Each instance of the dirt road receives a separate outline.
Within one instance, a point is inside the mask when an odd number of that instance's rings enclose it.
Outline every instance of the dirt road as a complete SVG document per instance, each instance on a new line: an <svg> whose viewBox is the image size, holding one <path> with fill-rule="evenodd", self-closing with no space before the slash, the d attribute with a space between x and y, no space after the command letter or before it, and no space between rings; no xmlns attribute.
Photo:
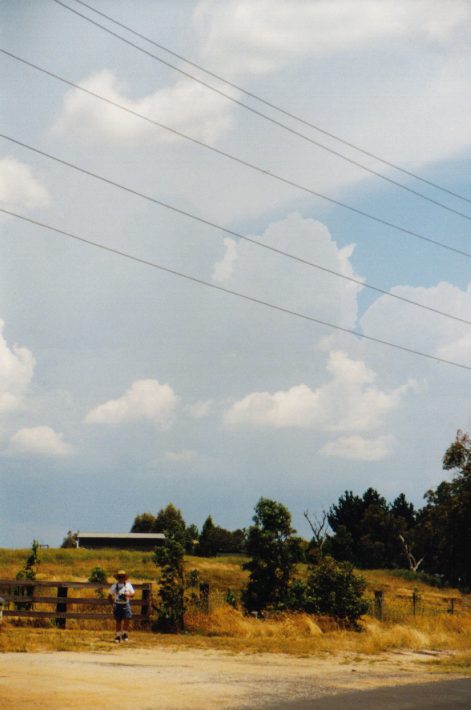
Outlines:
<svg viewBox="0 0 471 710"><path fill-rule="evenodd" d="M289 701L308 697L314 699L334 693L384 686L440 680L440 676L432 675L423 661L428 658L417 654L392 654L379 660L339 658L334 659L304 658L271 654L263 655L233 655L223 652L199 650L138 649L131 645L114 649L109 653L4 653L0 660L0 692L2 710L11 710L26 707L30 710L99 710L117 708L121 710L218 710L233 708L270 708L282 701Z"/></svg>

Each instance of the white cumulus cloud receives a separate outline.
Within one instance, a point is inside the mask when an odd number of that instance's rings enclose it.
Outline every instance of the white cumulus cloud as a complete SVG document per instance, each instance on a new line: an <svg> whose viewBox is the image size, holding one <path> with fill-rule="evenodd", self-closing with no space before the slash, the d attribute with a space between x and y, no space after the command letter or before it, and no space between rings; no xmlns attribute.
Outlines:
<svg viewBox="0 0 471 710"><path fill-rule="evenodd" d="M62 457L74 453L74 449L72 445L64 441L62 434L57 432L49 426L38 426L34 427L25 427L16 432L11 438L7 453L13 455L33 455L57 457Z"/></svg>
<svg viewBox="0 0 471 710"><path fill-rule="evenodd" d="M320 449L320 453L330 457L361 461L378 461L387 457L392 451L395 441L394 437L390 436L381 436L374 438L368 438L358 435L352 435L350 436L343 436L328 442Z"/></svg>
<svg viewBox="0 0 471 710"><path fill-rule="evenodd" d="M237 259L238 254L235 240L228 238L224 238L225 253L223 259L215 264L213 270L212 279L217 282L223 282L231 277L234 269L234 265Z"/></svg>
<svg viewBox="0 0 471 710"><path fill-rule="evenodd" d="M253 392L231 406L225 414L225 423L230 426L263 426L277 429L290 427L305 428L317 428L329 431L363 431L378 427L383 423L385 416L397 408L404 394L417 385L412 381L397 388L387 391L380 389L373 384L377 375L361 361L351 359L344 351L335 351L330 354L327 369L331 376L326 383L313 390L305 384L296 385L288 390L271 393L267 392Z"/></svg>
<svg viewBox="0 0 471 710"><path fill-rule="evenodd" d="M467 365L471 365L471 337L469 333L469 326L433 313L404 305L395 300L382 296L371 305L361 318L361 324L363 332L415 349ZM398 286L392 289L393 293L471 322L471 282L464 290L459 287L443 281L431 287Z"/></svg>
<svg viewBox="0 0 471 710"><path fill-rule="evenodd" d="M109 69L103 69L80 82L80 85L87 89L148 118L204 141L215 141L227 132L232 126L231 107L222 97L187 79L178 81L174 86L161 89L138 99L130 99L126 94L127 88ZM53 127L56 132L77 134L87 141L98 141L105 140L121 142L126 141L133 143L169 143L181 140L178 136L95 98L77 89L72 89L66 95L61 113Z"/></svg>
<svg viewBox="0 0 471 710"><path fill-rule="evenodd" d="M168 384L160 384L156 379L145 379L135 381L130 388L120 398L108 401L91 410L87 415L85 421L89 423L110 424L120 424L139 421L147 421L164 430L170 428L175 420L177 407L180 399Z"/></svg>
<svg viewBox="0 0 471 710"><path fill-rule="evenodd" d="M351 328L355 325L357 316L357 295L362 290L361 277L354 270L351 260L354 249L352 244L339 248L324 224L295 212L282 219L270 224L261 235L254 235L252 239L269 247L265 250L243 240L235 246L237 259L230 258L230 269L227 268L227 255L232 253L232 247L227 251L225 259L216 266L224 265L224 273L219 272L220 280L222 276L230 287L261 299L317 317ZM275 253L271 249L286 252L322 267L317 269ZM325 272L322 268L329 269L349 278L354 278L361 283L356 283Z"/></svg>
<svg viewBox="0 0 471 710"><path fill-rule="evenodd" d="M31 351L26 348L15 345L11 347L8 345L3 335L4 322L0 320L0 413L6 413L20 409L24 406L25 395L32 378L35 364L35 360Z"/></svg>
<svg viewBox="0 0 471 710"><path fill-rule="evenodd" d="M0 158L0 201L5 208L23 207L47 207L50 203L50 197L48 191L34 175L31 169L28 165L17 160L11 157Z"/></svg>
<svg viewBox="0 0 471 710"><path fill-rule="evenodd" d="M347 0L297 0L293 11L293 0L256 0L234 0L229 3L222 3L217 0L200 0L194 14L195 27L206 40L204 53L208 59L234 74L244 72L264 74L283 67L287 62L296 58L364 48L382 42L410 37L427 42L442 43L453 40L455 34L471 21L471 9L465 0L458 0L446 4L424 0L380 0L361 0L354 2Z"/></svg>

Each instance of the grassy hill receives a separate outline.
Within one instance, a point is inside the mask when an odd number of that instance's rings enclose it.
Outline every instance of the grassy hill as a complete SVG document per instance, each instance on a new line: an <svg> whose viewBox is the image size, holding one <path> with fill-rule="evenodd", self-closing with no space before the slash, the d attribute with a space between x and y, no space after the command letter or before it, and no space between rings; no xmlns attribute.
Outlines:
<svg viewBox="0 0 471 710"><path fill-rule="evenodd" d="M341 629L330 619L313 617L305 614L287 614L263 621L249 617L225 603L225 594L229 588L238 596L247 579L247 574L241 567L246 558L240 556L205 558L186 556L185 571L197 570L201 581L210 583L210 614L191 607L186 616L186 634L179 637L165 638L159 635L140 633L139 640L144 646L154 643L200 646L245 651L274 651L299 654L348 652L369 654L394 649L426 650L430 652L445 652L444 658L449 662L448 653L452 653L454 668L458 662L462 670L471 667L471 599L454 589L431 586L422 578L405 571L370 570L361 572L367 581L366 597L370 603L371 613L363 619L363 633ZM133 582L155 581L157 590L158 572L151 553L109 550L61 549L41 550L37 579L86 581L94 567L99 566L106 571L111 583L115 569L125 568ZM42 648L49 643L52 648L69 648L68 643L75 649L87 644L105 643L104 636L90 629L75 639L73 627L64 633L53 629L32 629L15 628L10 622L0 637L0 650L28 650L35 644ZM0 579L13 579L23 564L30 550L0 549ZM382 591L384 596L383 620L374 619L374 591ZM300 577L306 576L307 567L301 564L297 569Z"/></svg>

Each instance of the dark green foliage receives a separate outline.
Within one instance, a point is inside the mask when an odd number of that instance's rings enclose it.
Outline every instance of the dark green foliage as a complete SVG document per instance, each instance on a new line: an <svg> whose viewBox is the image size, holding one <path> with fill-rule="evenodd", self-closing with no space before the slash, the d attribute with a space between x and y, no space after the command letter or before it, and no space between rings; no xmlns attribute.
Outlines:
<svg viewBox="0 0 471 710"><path fill-rule="evenodd" d="M184 548L186 540L186 525L180 510L170 503L163 509L161 509L157 515L153 528L153 532L159 533L163 533L167 536L172 538L180 543Z"/></svg>
<svg viewBox="0 0 471 710"><path fill-rule="evenodd" d="M198 528L195 524L191 524L186 528L185 535L185 550L187 554L195 554L198 546L199 534Z"/></svg>
<svg viewBox="0 0 471 710"><path fill-rule="evenodd" d="M16 574L16 579L21 580L32 580L36 579L37 569L40 563L39 551L40 549L40 544L37 540L33 540L31 547L31 551L26 559L23 568Z"/></svg>
<svg viewBox="0 0 471 710"><path fill-rule="evenodd" d="M130 532L143 533L162 533L170 535L179 541L185 547L185 551L189 554L194 553L198 538L198 530L195 525L191 525L187 528L181 512L171 502L165 508L161 509L156 516L148 512L136 515Z"/></svg>
<svg viewBox="0 0 471 710"><path fill-rule="evenodd" d="M471 587L471 556L469 550L469 542L471 538L471 442L468 434L459 431L454 442L446 451L443 458L443 469L457 469L454 478L450 481L444 481L434 490L429 490L425 496L427 503L420 515L421 537L425 557L424 567L427 572L437 575L443 575L449 583L465 588Z"/></svg>
<svg viewBox="0 0 471 710"><path fill-rule="evenodd" d="M399 569L390 571L392 575L411 582L421 582L429 586L438 588L442 588L446 586L444 579L440 576L429 574L425 572L415 572L409 569Z"/></svg>
<svg viewBox="0 0 471 710"><path fill-rule="evenodd" d="M88 580L90 583L101 584L104 586L107 586L108 580L106 571L100 566L95 566L91 571ZM96 595L101 598L105 597L102 589L96 589Z"/></svg>
<svg viewBox="0 0 471 710"><path fill-rule="evenodd" d="M23 568L16 574L16 578L18 581L25 580L36 580L37 568L40 563L39 551L40 549L40 544L37 540L33 540L30 553L26 559ZM24 596L26 599L32 595L34 591L33 587L26 588L24 587L16 587L14 590L14 596ZM16 602L15 604L17 609L27 610L31 609L32 605L31 602L26 601L24 602Z"/></svg>
<svg viewBox="0 0 471 710"><path fill-rule="evenodd" d="M370 488L360 497L347 490L340 498L337 505L332 506L328 515L329 524L334 534L326 542L324 551L341 561L348 561L361 568L386 568L403 567L409 563L401 537L406 537L410 547L414 537L413 533L417 520L417 515L412 504L410 504L402 493L390 506L376 490Z"/></svg>
<svg viewBox="0 0 471 710"><path fill-rule="evenodd" d="M102 584L106 585L108 581L107 574L105 570L99 566L95 566L91 571L90 576L89 574L88 581L91 583Z"/></svg>
<svg viewBox="0 0 471 710"><path fill-rule="evenodd" d="M69 530L63 540L62 545L61 543L61 548L76 548L77 546L78 536L78 532L73 533L71 530Z"/></svg>
<svg viewBox="0 0 471 710"><path fill-rule="evenodd" d="M326 555L319 564L311 568L305 591L306 593L305 610L311 613L328 615L349 626L356 628L359 618L368 611L368 604L362 597L366 584L365 580L360 576L354 573L352 565L347 562L338 562Z"/></svg>
<svg viewBox="0 0 471 710"><path fill-rule="evenodd" d="M199 585L200 581L200 574L198 570L197 569L193 569L188 573L187 578L187 586L191 588L196 587Z"/></svg>
<svg viewBox="0 0 471 710"><path fill-rule="evenodd" d="M144 513L137 515L134 521L130 531L132 533L149 533L154 532L154 528L156 520L155 516L148 512L144 512Z"/></svg>
<svg viewBox="0 0 471 710"><path fill-rule="evenodd" d="M199 538L199 542L197 550L199 555L207 557L214 556L219 553L223 554L225 553L240 552L244 551L245 545L245 533L242 529L232 532L214 524L212 517L208 516L203 525Z"/></svg>
<svg viewBox="0 0 471 710"><path fill-rule="evenodd" d="M248 584L242 595L242 601L246 609L250 611L260 611L266 608L277 609L282 609L287 607L290 585L296 564L300 555L300 539L294 537L295 530L291 526L291 516L286 506L269 499L261 498L255 507L254 525L249 528L247 537L246 550L251 559L243 567L251 572Z"/></svg>
<svg viewBox="0 0 471 710"><path fill-rule="evenodd" d="M296 579L289 585L286 603L287 609L294 611L306 611L307 605L307 589L306 585L302 580Z"/></svg>
<svg viewBox="0 0 471 710"><path fill-rule="evenodd" d="M170 633L174 633L183 630L184 604L184 591L185 583L183 566L184 548L182 544L171 535L168 535L164 546L156 549L154 555L154 561L161 569L159 596L160 600L157 610L157 620L153 626L154 630Z"/></svg>
<svg viewBox="0 0 471 710"><path fill-rule="evenodd" d="M234 593L231 589L227 589L225 596L225 602L229 605L233 607L234 609L237 608L237 599Z"/></svg>

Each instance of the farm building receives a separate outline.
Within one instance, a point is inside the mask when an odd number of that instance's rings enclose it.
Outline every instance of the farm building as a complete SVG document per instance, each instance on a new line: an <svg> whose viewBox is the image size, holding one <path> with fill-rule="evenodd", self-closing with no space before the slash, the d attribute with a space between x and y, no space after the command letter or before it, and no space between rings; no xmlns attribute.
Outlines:
<svg viewBox="0 0 471 710"><path fill-rule="evenodd" d="M82 548L91 549L114 548L124 550L132 550L151 551L157 546L162 546L165 540L165 535L161 533L108 533L86 532L79 532L77 536L77 547Z"/></svg>

